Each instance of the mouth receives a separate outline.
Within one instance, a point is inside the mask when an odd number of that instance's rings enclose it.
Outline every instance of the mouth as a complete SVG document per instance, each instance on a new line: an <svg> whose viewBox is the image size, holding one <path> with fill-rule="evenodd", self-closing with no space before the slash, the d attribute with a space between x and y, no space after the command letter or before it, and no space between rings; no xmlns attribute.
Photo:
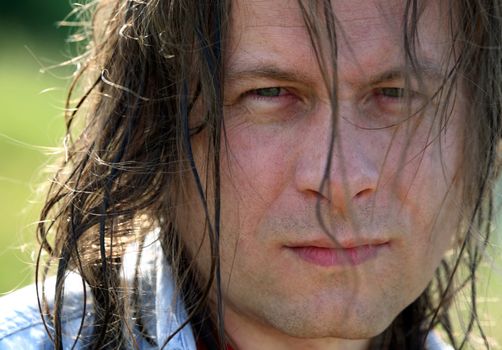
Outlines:
<svg viewBox="0 0 502 350"><path fill-rule="evenodd" d="M379 242L373 243L351 245L341 245L337 247L322 246L308 244L295 246L287 246L286 248L292 252L302 260L308 263L323 267L344 266L357 266L374 259L385 249L389 248L389 242Z"/></svg>

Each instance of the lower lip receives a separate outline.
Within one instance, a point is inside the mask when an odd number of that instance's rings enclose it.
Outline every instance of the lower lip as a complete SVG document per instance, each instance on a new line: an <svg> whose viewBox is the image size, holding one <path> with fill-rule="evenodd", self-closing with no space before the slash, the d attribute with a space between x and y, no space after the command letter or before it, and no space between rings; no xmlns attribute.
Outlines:
<svg viewBox="0 0 502 350"><path fill-rule="evenodd" d="M365 245L349 248L324 248L311 246L303 247L289 247L293 252L303 260L312 264L325 267L338 266L355 266L376 258L380 250L388 246L387 242L386 244L372 245Z"/></svg>

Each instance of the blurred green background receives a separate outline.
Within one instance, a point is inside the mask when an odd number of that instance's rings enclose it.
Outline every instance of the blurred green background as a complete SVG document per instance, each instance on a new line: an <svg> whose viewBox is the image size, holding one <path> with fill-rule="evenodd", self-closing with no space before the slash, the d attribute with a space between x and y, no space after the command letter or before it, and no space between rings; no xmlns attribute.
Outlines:
<svg viewBox="0 0 502 350"><path fill-rule="evenodd" d="M36 246L34 242L36 222L44 195L36 192L40 184L46 183L51 176L45 169L54 156L53 147L59 147L64 133L63 106L71 69L59 68L42 71L46 67L56 65L71 57L71 48L65 41L69 34L68 28L58 28L56 23L64 19L71 10L69 0L44 2L37 0L25 0L21 2L8 1L0 5L0 211L2 215L0 222L0 295L33 282L34 253ZM496 232L498 245L492 251L495 263L484 266L481 278L480 301L480 312L485 329L495 344L502 344L502 305L499 299L502 295L502 261L499 256L502 251L500 247L500 235ZM461 303L458 307L463 312L468 312Z"/></svg>
<svg viewBox="0 0 502 350"><path fill-rule="evenodd" d="M68 69L56 69L41 73L41 69L61 62L68 58L69 46L64 42L69 32L64 28L58 28L56 23L64 18L70 11L69 1L52 1L24 0L4 2L0 5L0 211L2 215L0 222L0 293L5 293L33 281L33 274L35 225L41 205L42 196L35 193L38 185L47 181L49 175L45 170L51 147L58 146L64 132L63 111L65 91L69 81L66 77L70 74Z"/></svg>

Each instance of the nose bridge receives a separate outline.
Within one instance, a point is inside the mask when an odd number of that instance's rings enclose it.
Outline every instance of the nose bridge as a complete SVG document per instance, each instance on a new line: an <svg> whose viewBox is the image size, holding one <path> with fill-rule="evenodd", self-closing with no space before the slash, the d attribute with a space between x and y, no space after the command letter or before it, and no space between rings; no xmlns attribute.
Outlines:
<svg viewBox="0 0 502 350"><path fill-rule="evenodd" d="M350 123L351 118L348 114L353 112L344 110L337 119L335 135L331 157L331 166L327 174L327 182L330 186L331 197L349 196L349 200L375 188L376 187L377 175L370 156L370 139L368 139L365 131Z"/></svg>
<svg viewBox="0 0 502 350"><path fill-rule="evenodd" d="M360 128L350 123L352 113L358 113L349 105L341 106L335 121L334 139L332 140L332 115L330 107L325 107L317 113L313 127L307 134L306 142L298 169L301 186L305 189L317 192L328 200L331 204L339 209L345 209L349 206L349 202L371 195L376 189L378 178L378 171L375 160L371 155L376 153L371 148L371 140L368 136L369 131Z"/></svg>

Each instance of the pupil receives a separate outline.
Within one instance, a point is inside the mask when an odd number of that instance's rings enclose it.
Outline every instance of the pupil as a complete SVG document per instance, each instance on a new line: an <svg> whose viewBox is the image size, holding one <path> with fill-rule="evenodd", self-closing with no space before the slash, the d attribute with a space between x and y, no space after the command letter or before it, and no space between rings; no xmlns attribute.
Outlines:
<svg viewBox="0 0 502 350"><path fill-rule="evenodd" d="M383 95L388 97L399 98L404 96L403 90L399 88L383 88L381 91Z"/></svg>
<svg viewBox="0 0 502 350"><path fill-rule="evenodd" d="M256 92L257 95L265 97L275 97L280 95L280 88L278 87L270 87L272 88L267 88L257 89Z"/></svg>

